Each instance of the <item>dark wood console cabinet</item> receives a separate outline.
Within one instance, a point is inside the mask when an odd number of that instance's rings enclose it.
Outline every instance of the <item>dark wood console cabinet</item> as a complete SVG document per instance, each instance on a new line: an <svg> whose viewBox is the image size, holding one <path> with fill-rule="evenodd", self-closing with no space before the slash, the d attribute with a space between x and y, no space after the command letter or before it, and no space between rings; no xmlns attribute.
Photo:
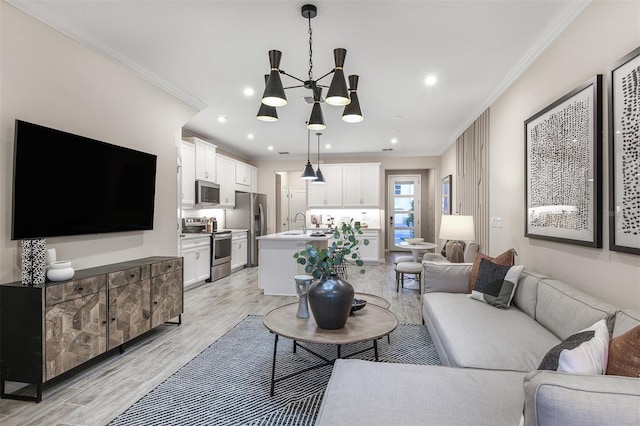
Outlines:
<svg viewBox="0 0 640 426"><path fill-rule="evenodd" d="M174 318L178 318L176 324L180 324L183 311L183 270L181 257L151 257L77 271L71 281L50 282L37 286L25 286L18 282L0 285L0 397L5 398L41 401L43 384L104 353L116 348L123 350L123 344ZM35 396L5 393L6 381L32 384L36 386Z"/></svg>

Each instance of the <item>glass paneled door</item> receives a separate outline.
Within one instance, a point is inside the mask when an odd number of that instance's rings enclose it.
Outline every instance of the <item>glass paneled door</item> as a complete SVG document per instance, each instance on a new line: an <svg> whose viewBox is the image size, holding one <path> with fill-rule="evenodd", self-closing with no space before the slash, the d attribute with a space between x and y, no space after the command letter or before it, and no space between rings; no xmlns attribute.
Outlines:
<svg viewBox="0 0 640 426"><path fill-rule="evenodd" d="M388 247L390 251L396 251L401 249L395 245L402 242L407 238L420 237L421 230L420 221L421 214L420 209L421 205L420 194L420 175L408 175L398 176L390 175L388 184L389 194L389 235Z"/></svg>

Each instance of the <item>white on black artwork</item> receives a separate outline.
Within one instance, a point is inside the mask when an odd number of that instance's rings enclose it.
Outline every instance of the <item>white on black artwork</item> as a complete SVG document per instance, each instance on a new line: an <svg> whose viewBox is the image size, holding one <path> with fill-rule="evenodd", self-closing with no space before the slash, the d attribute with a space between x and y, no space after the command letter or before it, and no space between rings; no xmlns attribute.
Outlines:
<svg viewBox="0 0 640 426"><path fill-rule="evenodd" d="M610 249L636 254L640 254L640 47L620 60L612 67L609 90L610 122L610 137L609 141L610 157Z"/></svg>
<svg viewBox="0 0 640 426"><path fill-rule="evenodd" d="M601 243L600 215L597 206L600 197L597 161L600 161L601 140L595 127L601 125L600 120L594 119L601 110L601 98L599 94L601 77L598 76L551 105L525 122L527 184L526 191L526 236L584 245L599 247Z"/></svg>

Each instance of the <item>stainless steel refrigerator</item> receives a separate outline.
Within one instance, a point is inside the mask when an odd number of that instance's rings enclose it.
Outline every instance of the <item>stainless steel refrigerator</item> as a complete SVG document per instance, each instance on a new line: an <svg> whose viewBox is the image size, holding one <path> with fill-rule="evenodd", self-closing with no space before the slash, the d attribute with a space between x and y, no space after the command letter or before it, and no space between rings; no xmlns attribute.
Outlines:
<svg viewBox="0 0 640 426"><path fill-rule="evenodd" d="M258 265L258 242L256 238L267 234L267 200L265 194L253 193L236 192L236 199L235 208L231 210L226 210L225 221L225 227L231 229L248 229L247 260L247 266L253 267Z"/></svg>

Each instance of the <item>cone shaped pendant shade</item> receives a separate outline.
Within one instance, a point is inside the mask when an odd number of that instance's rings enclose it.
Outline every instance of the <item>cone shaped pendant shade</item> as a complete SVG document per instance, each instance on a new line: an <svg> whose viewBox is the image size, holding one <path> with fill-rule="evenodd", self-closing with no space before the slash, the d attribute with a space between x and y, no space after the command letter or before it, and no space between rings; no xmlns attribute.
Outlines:
<svg viewBox="0 0 640 426"><path fill-rule="evenodd" d="M332 105L341 106L348 105L351 101L349 97L349 92L348 92L343 68L346 56L346 49L339 48L334 49L335 71L327 94L326 103Z"/></svg>
<svg viewBox="0 0 640 426"><path fill-rule="evenodd" d="M261 102L259 110L257 114L257 119L268 122L274 122L278 120L277 111L275 107L269 106ZM265 87L270 76L267 73L264 77L265 79Z"/></svg>
<svg viewBox="0 0 640 426"><path fill-rule="evenodd" d="M310 130L318 131L319 130L324 130L326 127L323 114L320 103L322 89L317 86L314 90L314 102L310 118L306 127Z"/></svg>
<svg viewBox="0 0 640 426"><path fill-rule="evenodd" d="M359 76L355 75L349 75L349 88L351 100L351 103L345 107L342 117L343 121L351 123L355 123L363 121L364 118L362 114L357 93L357 88Z"/></svg>
<svg viewBox="0 0 640 426"><path fill-rule="evenodd" d="M287 101L286 97L280 76L279 70L279 66L282 54L279 50L269 50L269 58L271 69L265 90L263 94L262 101L263 104L274 107L278 107L286 105Z"/></svg>
<svg viewBox="0 0 640 426"><path fill-rule="evenodd" d="M310 132L308 129L308 160L306 165L301 176L300 175L301 179L305 179L312 180L316 178L316 176L313 167L310 162L309 158L310 154Z"/></svg>

